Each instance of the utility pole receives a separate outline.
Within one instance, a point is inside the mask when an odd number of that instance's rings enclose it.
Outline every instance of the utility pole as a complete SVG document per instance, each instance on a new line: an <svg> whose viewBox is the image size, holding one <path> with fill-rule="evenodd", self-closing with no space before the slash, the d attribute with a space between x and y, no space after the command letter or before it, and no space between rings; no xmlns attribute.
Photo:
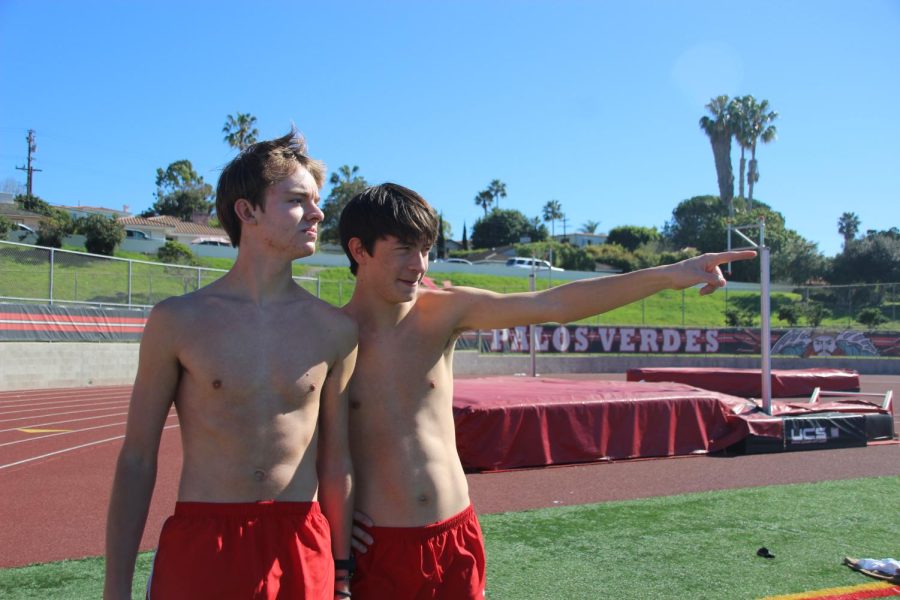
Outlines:
<svg viewBox="0 0 900 600"><path fill-rule="evenodd" d="M17 170L22 170L27 172L27 194L30 198L32 195L32 181L34 172L41 172L41 169L32 168L32 156L37 150L34 134L34 130L30 129L29 128L27 138L28 145L27 162L27 166L23 167L16 167Z"/></svg>
<svg viewBox="0 0 900 600"><path fill-rule="evenodd" d="M563 239L567 241L567 234L566 230L569 219L568 220L564 214L561 220L561 221L563 225Z"/></svg>

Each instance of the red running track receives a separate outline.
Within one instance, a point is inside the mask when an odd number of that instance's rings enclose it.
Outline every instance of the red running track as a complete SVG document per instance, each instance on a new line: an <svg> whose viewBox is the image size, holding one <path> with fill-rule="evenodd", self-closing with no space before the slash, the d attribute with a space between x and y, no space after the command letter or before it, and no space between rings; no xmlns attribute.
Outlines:
<svg viewBox="0 0 900 600"><path fill-rule="evenodd" d="M0 568L104 553L105 515L115 462L122 441L130 387L118 387L0 392L0 536ZM884 475L900 475L900 444L853 449L734 457L696 457L660 460L643 460L468 475L471 493L476 508L483 513L646 497L706 490ZM162 437L157 482L141 550L154 548L162 525L176 500L181 458L177 419L171 414ZM900 390L900 377L863 376L862 391ZM594 374L580 376L624 380L624 375L605 376Z"/></svg>

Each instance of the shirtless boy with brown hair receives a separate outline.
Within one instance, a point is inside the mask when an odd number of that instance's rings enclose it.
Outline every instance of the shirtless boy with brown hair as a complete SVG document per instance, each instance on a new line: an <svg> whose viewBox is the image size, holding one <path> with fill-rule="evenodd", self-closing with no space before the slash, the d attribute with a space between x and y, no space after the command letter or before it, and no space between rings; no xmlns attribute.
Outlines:
<svg viewBox="0 0 900 600"><path fill-rule="evenodd" d="M341 214L340 238L358 283L344 311L356 320L359 330L359 355L350 388L351 418L351 446L355 468L355 497L362 529L356 532L357 568L352 587L354 600L438 598L452 600L483 598L485 580L484 548L478 523L470 502L467 483L457 452L452 408L453 386L452 358L456 337L464 330L499 328L549 321L566 323L616 308L666 289L681 289L704 283L701 294L709 294L726 283L717 265L756 256L754 252L733 252L703 255L680 263L615 276L574 281L542 292L503 294L462 286L430 291L419 286L428 268L428 253L437 235L438 220L433 209L416 192L391 183L369 188L352 199Z"/></svg>
<svg viewBox="0 0 900 600"><path fill-rule="evenodd" d="M170 298L154 306L144 331L124 442L117 465L108 514L105 598L130 598L135 561L154 485L160 436L171 406L176 406L181 432L183 464L175 513L164 525L148 589L149 598L306 598L322 600L349 596L346 570L335 571L335 559L349 559L352 500L348 432L347 386L356 358L357 331L352 320L299 287L292 279L291 261L314 253L321 213L318 203L326 167L307 156L304 140L293 130L281 139L259 142L240 153L222 172L217 189L217 214L239 252L233 268L219 280L186 296Z"/></svg>

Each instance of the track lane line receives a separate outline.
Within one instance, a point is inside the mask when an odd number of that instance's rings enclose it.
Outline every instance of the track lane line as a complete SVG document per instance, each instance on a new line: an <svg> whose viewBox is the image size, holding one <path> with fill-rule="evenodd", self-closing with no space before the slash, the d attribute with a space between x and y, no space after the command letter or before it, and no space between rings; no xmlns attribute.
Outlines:
<svg viewBox="0 0 900 600"><path fill-rule="evenodd" d="M45 435L33 435L29 437L9 442L0 443L0 447L4 447L26 442L42 440L53 437L81 433L109 427L126 425L127 421L121 421L123 422L112 423L85 428L67 431L49 433ZM166 420L167 420L176 415L169 415Z"/></svg>
<svg viewBox="0 0 900 600"><path fill-rule="evenodd" d="M95 441L64 449L25 459L4 465L0 465L0 470L31 462L83 448L116 440L123 439L126 435L122 435ZM163 430L180 427L177 424L163 427Z"/></svg>

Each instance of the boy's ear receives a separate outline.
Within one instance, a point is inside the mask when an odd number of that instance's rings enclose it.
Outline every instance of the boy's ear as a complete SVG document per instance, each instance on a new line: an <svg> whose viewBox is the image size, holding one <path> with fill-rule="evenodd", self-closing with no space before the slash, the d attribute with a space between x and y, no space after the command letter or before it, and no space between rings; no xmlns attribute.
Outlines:
<svg viewBox="0 0 900 600"><path fill-rule="evenodd" d="M357 237L349 239L348 248L353 258L358 264L364 264L370 257L361 239Z"/></svg>
<svg viewBox="0 0 900 600"><path fill-rule="evenodd" d="M256 210L249 201L243 198L240 198L235 202L234 207L235 213L238 219L239 219L244 223L256 223L256 216L255 214Z"/></svg>

